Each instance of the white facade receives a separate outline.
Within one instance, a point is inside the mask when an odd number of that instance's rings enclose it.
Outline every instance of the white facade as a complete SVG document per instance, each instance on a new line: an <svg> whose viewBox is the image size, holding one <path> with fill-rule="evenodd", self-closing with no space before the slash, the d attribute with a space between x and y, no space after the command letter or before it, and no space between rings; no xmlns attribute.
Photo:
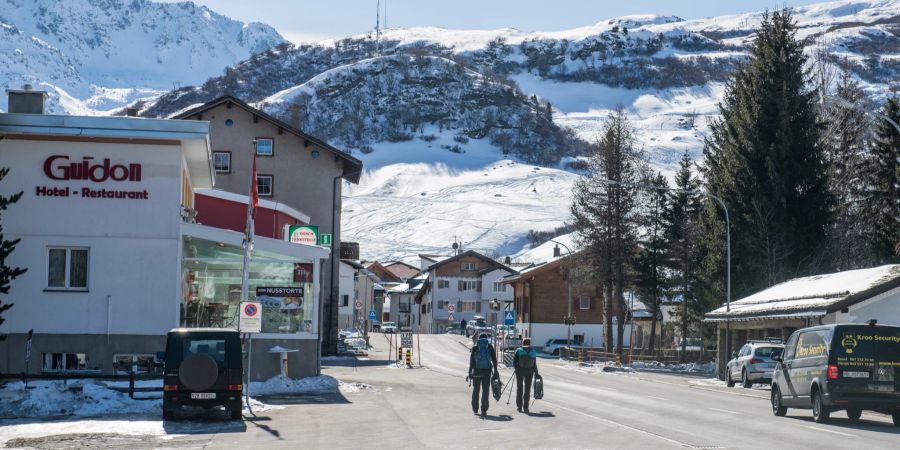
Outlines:
<svg viewBox="0 0 900 450"><path fill-rule="evenodd" d="M877 320L879 325L889 325L900 326L900 286L848 307L848 313L834 312L827 315L822 319L822 324L847 323L865 323L871 319Z"/></svg>
<svg viewBox="0 0 900 450"><path fill-rule="evenodd" d="M338 323L339 329L346 330L352 328L354 315L356 294L355 291L355 280L356 268L341 260L339 272L339 321Z"/></svg>
<svg viewBox="0 0 900 450"><path fill-rule="evenodd" d="M539 323L532 323L530 326L530 335L533 345L537 347L542 347L549 339L566 339L567 335L567 326L563 324ZM604 332L604 324L576 324L571 327L571 332L573 337L580 334L584 335L584 345L591 347L601 347L605 345ZM631 341L631 327L629 323L624 326L623 346L629 346ZM529 323L517 323L516 326L518 331L524 336L528 336ZM613 338L613 346L617 344L615 324L614 323Z"/></svg>

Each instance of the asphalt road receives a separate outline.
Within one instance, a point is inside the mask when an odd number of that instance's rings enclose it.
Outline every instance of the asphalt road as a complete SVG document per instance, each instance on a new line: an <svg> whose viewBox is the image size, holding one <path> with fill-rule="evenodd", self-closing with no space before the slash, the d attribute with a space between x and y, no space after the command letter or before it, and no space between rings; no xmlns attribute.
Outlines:
<svg viewBox="0 0 900 450"><path fill-rule="evenodd" d="M371 359L328 367L324 372L346 382L365 383L373 388L266 413L259 421L248 417L246 432L215 435L208 443L210 448L230 447L285 448L300 444L314 448L422 448L426 447L509 448L831 448L899 448L900 432L884 415L864 414L861 421L852 425L842 412L835 413L831 425L814 424L809 411L789 410L787 418L774 417L769 409L768 390L729 388L699 378L657 373L609 373L551 359L539 360L539 369L545 381L545 398L533 404L530 416L516 412L514 397L507 406L505 397L491 405L486 420L472 414L470 407L470 391L465 381L468 362L467 341L459 336L421 336L421 369L387 368L386 339L376 334L371 341L380 350L369 353ZM504 381L513 373L505 368L501 372Z"/></svg>
<svg viewBox="0 0 900 450"><path fill-rule="evenodd" d="M377 334L370 340L375 347L367 359L332 360L323 372L347 383L340 394L309 396L282 396L263 400L284 408L260 411L241 422L215 418L163 423L156 416L128 419L144 421L144 426L160 428L156 433L137 435L118 433L114 425L87 434L80 421L69 422L65 433L17 442L21 446L43 448L245 448L275 449L288 448L356 449L401 448L755 448L875 449L900 447L900 430L884 415L864 414L860 423L850 423L843 412L834 413L831 424L815 425L808 410L789 410L787 417L774 417L769 409L768 390L760 386L753 389L730 388L704 377L643 372L635 373L609 372L548 358L537 363L545 381L545 398L532 404L529 416L516 411L514 397L507 406L505 394L499 403L492 401L487 419L471 414L470 389L465 381L470 343L460 336L421 336L421 367L409 369L388 366L387 339ZM501 375L505 383L513 371L502 368Z"/></svg>

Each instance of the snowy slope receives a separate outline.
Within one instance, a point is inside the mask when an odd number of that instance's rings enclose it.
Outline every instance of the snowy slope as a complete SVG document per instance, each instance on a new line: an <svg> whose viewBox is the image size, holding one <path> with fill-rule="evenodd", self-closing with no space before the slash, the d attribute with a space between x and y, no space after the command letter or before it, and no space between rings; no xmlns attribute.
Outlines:
<svg viewBox="0 0 900 450"><path fill-rule="evenodd" d="M122 106L137 98L157 96L174 86L196 84L221 73L224 68L285 41L272 27L258 23L247 24L230 19L191 2L157 3L146 0L0 0L0 62L0 85L17 88L26 82L51 91L50 111L64 113L98 113ZM6 110L6 96L0 100L0 110Z"/></svg>

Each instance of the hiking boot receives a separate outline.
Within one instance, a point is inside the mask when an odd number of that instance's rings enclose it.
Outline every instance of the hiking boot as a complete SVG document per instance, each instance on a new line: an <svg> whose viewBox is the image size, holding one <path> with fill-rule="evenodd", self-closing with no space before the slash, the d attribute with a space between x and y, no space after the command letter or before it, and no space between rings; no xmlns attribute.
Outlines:
<svg viewBox="0 0 900 450"><path fill-rule="evenodd" d="M486 411L482 411L480 414L480 415L482 418L486 417L487 413Z"/></svg>
<svg viewBox="0 0 900 450"><path fill-rule="evenodd" d="M524 411L523 410L522 407L517 407L517 411L520 413Z"/></svg>
<svg viewBox="0 0 900 450"><path fill-rule="evenodd" d="M527 407L524 408L524 413L528 414L529 412L529 408Z"/></svg>

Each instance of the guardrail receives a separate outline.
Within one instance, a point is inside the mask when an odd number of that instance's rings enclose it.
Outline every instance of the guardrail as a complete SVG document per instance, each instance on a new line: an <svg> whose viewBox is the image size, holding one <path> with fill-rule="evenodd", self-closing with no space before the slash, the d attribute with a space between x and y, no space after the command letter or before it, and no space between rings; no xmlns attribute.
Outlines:
<svg viewBox="0 0 900 450"><path fill-rule="evenodd" d="M134 394L144 392L163 392L162 384L158 387L138 387L135 385L136 381L151 380L162 380L162 376L158 374L138 374L134 373L122 374L110 374L75 372L47 372L49 373L31 374L8 374L0 373L0 380L20 380L27 384L28 380L63 380L65 385L68 380L91 379L116 381L129 380L129 387L108 386L109 389L128 393L130 398L135 399Z"/></svg>

